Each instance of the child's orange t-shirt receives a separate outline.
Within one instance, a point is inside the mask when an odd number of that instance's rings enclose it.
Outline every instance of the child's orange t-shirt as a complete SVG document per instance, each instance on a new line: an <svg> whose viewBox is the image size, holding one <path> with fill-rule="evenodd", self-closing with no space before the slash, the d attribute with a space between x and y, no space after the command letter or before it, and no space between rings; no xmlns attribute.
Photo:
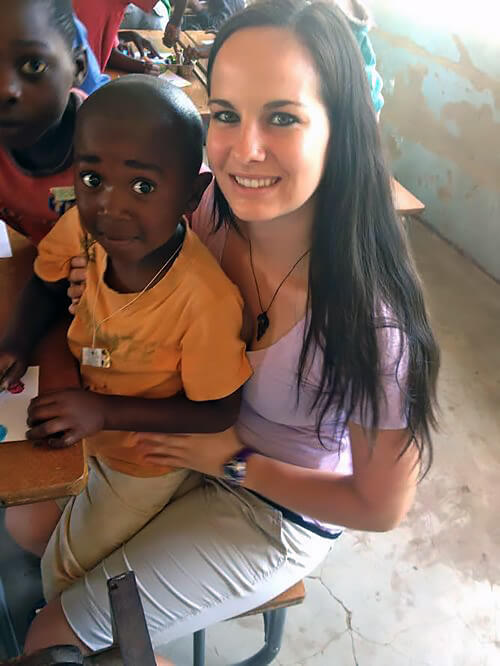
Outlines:
<svg viewBox="0 0 500 666"><path fill-rule="evenodd" d="M150 398L166 398L183 391L191 401L205 401L221 399L235 392L251 375L251 370L240 335L242 326L242 298L237 288L226 276L216 261L194 232L187 227L183 246L171 268L159 282L146 292L133 304L100 325L96 335L95 347L107 349L111 354L111 368L98 368L80 365L84 386L97 393ZM68 342L73 355L81 362L82 348L92 346L94 326L129 302L135 295L118 293L101 281L97 301L95 292L107 265L107 253L96 243L91 247L87 275L86 288L68 332ZM65 214L38 247L39 255L35 262L35 272L43 281L54 282L68 277L70 258L82 254L85 237L76 206ZM170 468L141 465L135 451L130 432L104 431L87 439L88 453L97 456L115 470L135 476L157 476L167 472Z"/></svg>

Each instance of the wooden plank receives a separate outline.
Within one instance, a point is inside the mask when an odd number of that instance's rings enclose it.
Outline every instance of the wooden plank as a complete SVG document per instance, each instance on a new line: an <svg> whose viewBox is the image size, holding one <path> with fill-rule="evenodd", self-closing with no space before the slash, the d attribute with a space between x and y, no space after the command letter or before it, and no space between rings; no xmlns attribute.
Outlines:
<svg viewBox="0 0 500 666"><path fill-rule="evenodd" d="M86 462L82 443L66 449L58 450L35 446L32 442L0 443L0 504L4 506L34 502L77 494L85 487L87 476ZM39 346L30 362L40 366L40 395L47 391L80 386L78 369L66 343L66 331L70 319L65 317L49 333ZM18 233L8 230L14 257L0 260L0 335L4 330L20 291L31 274L35 251L29 242Z"/></svg>
<svg viewBox="0 0 500 666"><path fill-rule="evenodd" d="M394 205L397 211L402 215L409 215L421 213L425 210L425 204L422 202L394 178L392 178L392 185Z"/></svg>
<svg viewBox="0 0 500 666"><path fill-rule="evenodd" d="M251 615L259 614L263 612L298 605L304 601L306 593L305 592L305 587L303 581L302 580L278 596L261 606L248 612L238 617L243 617Z"/></svg>

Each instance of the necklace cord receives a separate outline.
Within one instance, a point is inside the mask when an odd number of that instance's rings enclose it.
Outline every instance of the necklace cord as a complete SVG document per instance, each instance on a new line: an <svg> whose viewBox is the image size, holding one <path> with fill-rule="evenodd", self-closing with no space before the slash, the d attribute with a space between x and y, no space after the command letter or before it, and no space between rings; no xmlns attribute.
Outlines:
<svg viewBox="0 0 500 666"><path fill-rule="evenodd" d="M297 260L279 284L273 294L270 302L267 308L263 308L260 291L254 268L251 242L248 238L250 263L260 307L262 314L267 314L281 288L288 278L299 264L311 250L309 249L304 252Z"/></svg>
<svg viewBox="0 0 500 666"><path fill-rule="evenodd" d="M102 325L113 317L126 309L138 300L149 288L170 263L174 260L181 250L183 246L183 242L181 242L172 254L148 283L137 295L125 304L97 323L95 318L97 301L99 296L100 286L103 280L104 272L101 275L97 283L92 315L93 332L92 341L92 348L94 349L98 330Z"/></svg>

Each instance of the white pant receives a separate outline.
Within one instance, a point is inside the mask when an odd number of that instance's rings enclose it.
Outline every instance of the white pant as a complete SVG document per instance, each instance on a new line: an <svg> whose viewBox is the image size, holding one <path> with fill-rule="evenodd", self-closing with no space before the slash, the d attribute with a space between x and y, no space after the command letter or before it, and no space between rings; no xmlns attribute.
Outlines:
<svg viewBox="0 0 500 666"><path fill-rule="evenodd" d="M283 518L280 512L244 489L233 489L218 481L206 479L202 484L174 500L137 534L62 594L62 606L69 624L80 639L94 651L109 646L112 641L106 579L131 569L135 572L147 623L154 646L163 645L177 638L253 609L278 595L310 573L325 557L334 541L319 536Z"/></svg>

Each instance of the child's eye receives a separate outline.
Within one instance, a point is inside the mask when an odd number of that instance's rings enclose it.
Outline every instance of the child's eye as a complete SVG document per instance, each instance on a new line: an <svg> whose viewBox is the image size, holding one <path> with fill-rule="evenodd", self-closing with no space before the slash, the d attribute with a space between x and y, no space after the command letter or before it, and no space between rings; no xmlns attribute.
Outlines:
<svg viewBox="0 0 500 666"><path fill-rule="evenodd" d="M22 65L21 70L24 74L33 75L37 75L41 74L46 71L48 66L46 62L41 59L37 58L31 58Z"/></svg>
<svg viewBox="0 0 500 666"><path fill-rule="evenodd" d="M132 188L137 194L143 194L141 195L152 193L155 189L154 184L149 181L144 180L140 179L133 183Z"/></svg>
<svg viewBox="0 0 500 666"><path fill-rule="evenodd" d="M277 126L289 126L298 123L299 119L295 116L291 114L284 112L276 112L278 113L273 113L270 119L270 124Z"/></svg>
<svg viewBox="0 0 500 666"><path fill-rule="evenodd" d="M96 173L92 172L81 173L81 179L84 184L89 188L94 189L99 187L101 183L101 179Z"/></svg>
<svg viewBox="0 0 500 666"><path fill-rule="evenodd" d="M237 114L233 111L227 110L222 111L217 111L212 114L212 118L218 121L224 123L232 124L238 122L239 118Z"/></svg>

